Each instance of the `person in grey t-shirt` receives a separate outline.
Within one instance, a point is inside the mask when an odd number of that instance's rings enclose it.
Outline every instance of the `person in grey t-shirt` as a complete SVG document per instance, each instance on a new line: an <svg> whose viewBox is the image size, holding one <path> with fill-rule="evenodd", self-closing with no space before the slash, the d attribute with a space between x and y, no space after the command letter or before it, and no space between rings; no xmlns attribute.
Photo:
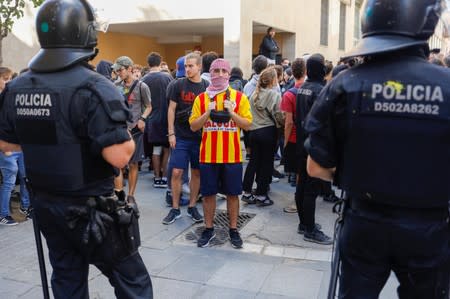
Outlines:
<svg viewBox="0 0 450 299"><path fill-rule="evenodd" d="M128 56L118 57L112 67L113 70L121 80L116 83L116 86L122 94L127 102L131 112L131 119L126 123L132 135L136 145L135 151L129 162L129 172L128 179L129 183L128 194L128 202L135 202L134 196L137 183L138 171L138 163L142 160L144 151L143 144L143 135L146 119L151 112L151 96L149 87L144 83L134 79L133 72L133 62ZM119 191L123 189L123 174L121 170L119 175L115 180L115 190Z"/></svg>

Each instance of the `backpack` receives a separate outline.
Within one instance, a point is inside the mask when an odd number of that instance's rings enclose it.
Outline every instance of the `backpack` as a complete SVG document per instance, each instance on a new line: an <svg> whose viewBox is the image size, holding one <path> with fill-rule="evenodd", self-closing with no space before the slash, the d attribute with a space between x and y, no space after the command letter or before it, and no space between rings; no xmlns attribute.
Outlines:
<svg viewBox="0 0 450 299"><path fill-rule="evenodd" d="M229 83L229 84L231 88L242 92L243 90L243 85L241 80L237 79L233 81Z"/></svg>

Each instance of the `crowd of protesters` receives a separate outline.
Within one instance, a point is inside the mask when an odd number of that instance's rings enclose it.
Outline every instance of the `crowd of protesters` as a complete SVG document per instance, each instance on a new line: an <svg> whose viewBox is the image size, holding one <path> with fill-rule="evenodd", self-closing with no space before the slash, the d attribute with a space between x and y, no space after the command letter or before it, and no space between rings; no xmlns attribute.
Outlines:
<svg viewBox="0 0 450 299"><path fill-rule="evenodd" d="M165 202L170 209L161 222L167 226L182 216L180 206L187 206L187 214L196 223L205 222L205 230L198 242L198 247L207 247L215 236L213 223L216 196L222 196L227 202L230 227L230 240L234 248L242 248L243 242L237 229L240 202L264 208L274 204L274 199L270 197L270 184L278 181L285 176L292 187L292 197L294 204L284 208L285 213L298 213L297 232L303 235L304 240L325 245L331 244L333 240L322 232L320 224L315 222L315 207L318 196L330 203L338 200L330 183L309 177L306 171L306 154L303 144L306 138L303 128L303 122L322 88L339 73L363 62L356 59L338 62L336 66L318 53L304 55L291 60L283 57L277 66L275 54L280 50L274 39L275 31L270 27L260 46L260 54L253 59L251 76L246 80L241 69L232 65L213 51L202 53L195 51L178 58L172 71L159 53L151 52L147 58L147 66L136 65L129 56L120 56L113 62L101 60L96 67L97 71L116 84L132 113L127 126L136 144L136 150L127 167L119 170L115 182L115 190L121 193L128 184L127 197L129 202L139 202L140 198L135 198L136 185L143 160L149 158L149 169L153 170L153 187L166 189ZM2 180L0 188L0 225L18 225L17 220L12 217L10 209L10 197L16 193L15 184L20 185L20 212L26 220L30 217L30 202L25 182L25 170L22 152L0 152L0 165ZM446 56L435 49L430 52L430 62L450 69L450 55ZM0 67L0 92L7 87L7 83L18 75L6 67ZM278 172L275 162L278 158L284 167L284 173ZM197 208L198 199L203 199L203 216ZM244 140L245 151L240 147Z"/></svg>

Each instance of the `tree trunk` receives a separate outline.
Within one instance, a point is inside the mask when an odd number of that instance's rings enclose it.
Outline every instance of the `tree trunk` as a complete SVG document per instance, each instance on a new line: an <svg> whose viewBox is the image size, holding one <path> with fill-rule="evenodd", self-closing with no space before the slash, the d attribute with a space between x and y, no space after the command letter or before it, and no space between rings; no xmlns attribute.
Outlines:
<svg viewBox="0 0 450 299"><path fill-rule="evenodd" d="M0 66L4 65L3 64L2 49L2 44L3 38L0 34Z"/></svg>

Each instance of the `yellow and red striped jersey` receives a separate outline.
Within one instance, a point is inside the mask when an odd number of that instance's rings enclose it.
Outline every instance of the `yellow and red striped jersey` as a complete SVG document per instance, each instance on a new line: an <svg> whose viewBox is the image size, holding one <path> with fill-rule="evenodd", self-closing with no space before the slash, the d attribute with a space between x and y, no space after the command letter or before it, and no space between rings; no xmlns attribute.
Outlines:
<svg viewBox="0 0 450 299"><path fill-rule="evenodd" d="M208 118L203 127L199 161L202 163L237 163L242 162L242 155L240 137L240 129L232 119L227 123L217 123ZM252 116L249 101L245 94L230 88L229 89L230 101L236 102L234 112L251 122ZM194 102L191 115L189 121L191 123L205 113L211 100L205 91L197 96ZM219 111L224 109L224 101L226 93L225 91L213 97L216 102L216 109Z"/></svg>

